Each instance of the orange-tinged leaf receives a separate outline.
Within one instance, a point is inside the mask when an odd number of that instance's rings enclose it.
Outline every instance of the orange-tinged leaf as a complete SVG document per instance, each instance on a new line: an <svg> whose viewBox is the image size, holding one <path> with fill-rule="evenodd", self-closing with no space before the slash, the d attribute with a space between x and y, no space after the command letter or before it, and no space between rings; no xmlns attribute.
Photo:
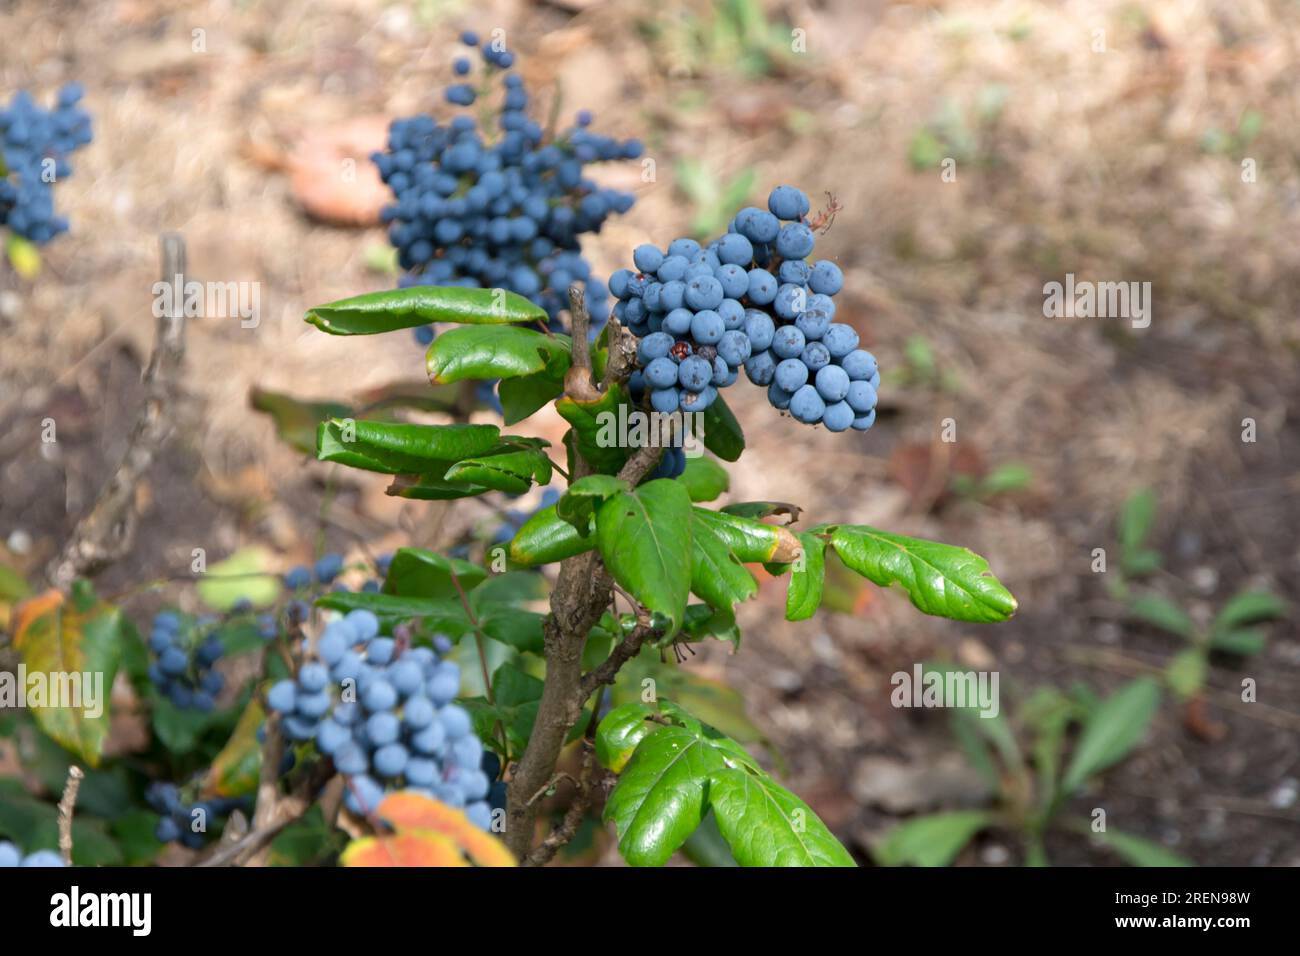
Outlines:
<svg viewBox="0 0 1300 956"><path fill-rule="evenodd" d="M429 831L408 830L393 834L362 838L352 842L341 855L342 864L349 867L464 867L469 865L454 842L441 834Z"/></svg>
<svg viewBox="0 0 1300 956"><path fill-rule="evenodd" d="M100 602L83 611L65 602L63 594L52 589L22 602L14 611L13 647L17 650L26 673L22 688L26 703L45 733L89 764L97 767L109 729L109 696L120 658L123 639L121 613L115 608Z"/></svg>
<svg viewBox="0 0 1300 956"><path fill-rule="evenodd" d="M450 839L465 851L475 863L481 866L507 867L516 865L513 856L498 839L475 826L462 811L420 794L399 791L384 797L375 814L399 832L416 831L436 833Z"/></svg>
<svg viewBox="0 0 1300 956"><path fill-rule="evenodd" d="M254 792L257 785L261 762L261 745L256 736L267 715L254 698L248 704L226 744L213 760L208 776L209 783L217 794L224 797L240 796Z"/></svg>

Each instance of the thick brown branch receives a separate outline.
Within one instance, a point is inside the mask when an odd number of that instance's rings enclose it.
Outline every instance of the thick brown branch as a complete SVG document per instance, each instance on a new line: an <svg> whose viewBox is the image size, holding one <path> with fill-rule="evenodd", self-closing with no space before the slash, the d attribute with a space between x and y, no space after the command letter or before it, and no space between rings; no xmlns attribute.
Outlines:
<svg viewBox="0 0 1300 956"><path fill-rule="evenodd" d="M549 862L559 850L573 839L593 801L599 782L595 777L594 747L590 739L583 739L583 762L578 783L578 790L559 824L555 826L545 839L522 860L524 866L542 866Z"/></svg>
<svg viewBox="0 0 1300 956"><path fill-rule="evenodd" d="M646 641L654 637L657 632L648 625L639 625L614 648L606 659L581 678L579 686L579 694L584 702L603 685L612 684L622 666L638 654Z"/></svg>
<svg viewBox="0 0 1300 956"><path fill-rule="evenodd" d="M504 840L517 859L523 860L530 850L538 808L530 798L551 779L566 737L581 713L580 691L582 654L588 634L607 608L611 594L610 581L596 550L563 560L551 599L551 613L544 623L544 651L547 664L546 676L535 722L527 747L513 771L507 790L507 823Z"/></svg>
<svg viewBox="0 0 1300 956"><path fill-rule="evenodd" d="M175 386L184 353L184 317L182 297L177 295L171 311L157 319L154 348L142 378L146 392L144 406L131 434L126 454L89 513L80 519L60 553L47 565L46 576L51 586L66 590L75 578L98 571L127 552L134 538L135 522L134 503L137 486L171 431ZM185 273L185 244L178 234L165 234L161 239L162 281L171 284Z"/></svg>

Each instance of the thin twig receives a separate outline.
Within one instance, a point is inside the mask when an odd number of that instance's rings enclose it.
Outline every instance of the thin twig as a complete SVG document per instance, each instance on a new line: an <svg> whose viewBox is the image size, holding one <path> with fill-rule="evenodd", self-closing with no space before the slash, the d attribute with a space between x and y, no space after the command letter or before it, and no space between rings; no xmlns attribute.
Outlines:
<svg viewBox="0 0 1300 956"><path fill-rule="evenodd" d="M112 478L105 485L90 512L80 519L59 554L47 565L46 576L51 586L65 590L78 577L97 572L127 552L134 538L136 488L171 432L175 388L184 353L184 302L173 301L171 310L157 319L154 347L142 378L147 396L130 438L127 451ZM171 284L185 273L185 244L178 234L164 234L161 238L162 281Z"/></svg>
<svg viewBox="0 0 1300 956"><path fill-rule="evenodd" d="M85 773L77 766L72 764L69 768L64 790L58 806L58 844L65 866L72 866L73 837L72 830L74 811L79 789Z"/></svg>

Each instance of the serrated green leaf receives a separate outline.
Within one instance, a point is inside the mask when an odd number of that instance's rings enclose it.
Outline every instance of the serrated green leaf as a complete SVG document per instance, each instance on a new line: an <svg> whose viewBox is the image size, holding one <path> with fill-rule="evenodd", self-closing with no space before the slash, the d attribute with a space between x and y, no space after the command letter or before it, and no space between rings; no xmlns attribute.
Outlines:
<svg viewBox="0 0 1300 956"><path fill-rule="evenodd" d="M676 479L685 485L691 500L695 502L705 502L714 500L729 489L729 476L726 470L711 458L700 456L686 459L685 471Z"/></svg>
<svg viewBox="0 0 1300 956"><path fill-rule="evenodd" d="M1134 599L1130 605L1130 612L1133 617L1143 622L1180 636L1190 638L1194 632L1194 625L1184 610L1165 597L1153 594L1145 594Z"/></svg>
<svg viewBox="0 0 1300 956"><path fill-rule="evenodd" d="M446 384L464 380L507 379L567 367L570 344L567 336L551 335L516 326L466 326L447 331L434 340L426 353L426 368L430 381L436 384Z"/></svg>
<svg viewBox="0 0 1300 956"><path fill-rule="evenodd" d="M706 809L709 776L727 766L725 753L693 730L676 726L661 726L640 741L606 802L604 819L614 823L619 839L619 850L624 859L632 866L662 866L699 825Z"/></svg>
<svg viewBox="0 0 1300 956"><path fill-rule="evenodd" d="M786 619L792 621L802 620L812 617L820 605L825 577L825 540L817 535L800 531L798 537L803 548L803 555L791 570L791 577L787 588Z"/></svg>
<svg viewBox="0 0 1300 956"><path fill-rule="evenodd" d="M753 576L735 556L723 538L709 525L693 518L691 530L691 591L712 607L732 614L735 605L756 595L759 587Z"/></svg>
<svg viewBox="0 0 1300 956"><path fill-rule="evenodd" d="M765 775L727 767L712 774L709 781L708 798L720 830L735 858L742 866L787 867L850 867L856 865L849 854L806 803Z"/></svg>
<svg viewBox="0 0 1300 956"><path fill-rule="evenodd" d="M967 810L923 816L906 821L889 832L872 853L876 861L885 866L910 865L932 867L948 866L961 850L979 831L992 825L994 821L992 813L976 810Z"/></svg>
<svg viewBox="0 0 1300 956"><path fill-rule="evenodd" d="M383 473L409 475L430 473L441 477L452 462L491 452L499 443L500 433L497 426L470 424L429 425L342 419L331 419L319 425L316 446L318 459Z"/></svg>
<svg viewBox="0 0 1300 956"><path fill-rule="evenodd" d="M123 623L120 610L103 603L82 611L69 604L59 591L51 590L23 601L15 610L12 643L29 675L23 699L43 732L91 766L98 766L110 726L110 693L120 661ZM38 686L32 683L36 677L44 678Z"/></svg>
<svg viewBox="0 0 1300 956"><path fill-rule="evenodd" d="M1233 630L1243 625L1284 618L1288 612L1288 604L1278 596L1266 591L1242 591L1229 600L1221 610L1214 621L1213 630L1217 633Z"/></svg>
<svg viewBox="0 0 1300 956"><path fill-rule="evenodd" d="M546 312L520 295L500 289L484 289L457 287L414 286L363 294L313 308L305 315L305 321L330 334L341 335L373 334L443 322L484 325L547 321Z"/></svg>
<svg viewBox="0 0 1300 956"><path fill-rule="evenodd" d="M1008 619L1017 609L1016 599L991 573L985 559L966 548L894 534L866 526L841 525L834 528L831 541L837 554L846 566L882 587L899 584L907 591L914 606L925 613L957 620L976 622L995 622Z"/></svg>
<svg viewBox="0 0 1300 956"><path fill-rule="evenodd" d="M720 394L703 413L703 439L706 449L725 461L734 462L739 459L745 448L745 440L740 424Z"/></svg>
<svg viewBox="0 0 1300 956"><path fill-rule="evenodd" d="M1159 703L1159 686L1151 679L1141 678L1129 683L1105 699L1089 714L1062 781L1062 792L1072 795L1088 778L1123 759L1142 739Z"/></svg>
<svg viewBox="0 0 1300 956"><path fill-rule="evenodd" d="M782 530L758 521L723 512L718 512L697 506L692 508L692 524L706 526L718 534L740 561L745 563L766 562L776 556L780 547Z"/></svg>
<svg viewBox="0 0 1300 956"><path fill-rule="evenodd" d="M455 575L463 591L471 591L487 578L486 570L468 561L449 557L422 548L399 548L393 555L382 589L383 594L411 597L454 599L458 597L458 590L452 576Z"/></svg>
<svg viewBox="0 0 1300 956"><path fill-rule="evenodd" d="M519 528L509 545L509 560L523 566L532 566L560 561L592 549L597 539L589 532L586 536L580 535L573 525L558 516L557 506L553 505L539 510Z"/></svg>
<svg viewBox="0 0 1300 956"><path fill-rule="evenodd" d="M667 637L676 632L681 625L691 586L692 549L691 538L691 508L689 498L683 486L672 480L660 479L646 483L632 492L623 492L605 501L597 513L597 544L610 575L648 609L668 617L671 622Z"/></svg>

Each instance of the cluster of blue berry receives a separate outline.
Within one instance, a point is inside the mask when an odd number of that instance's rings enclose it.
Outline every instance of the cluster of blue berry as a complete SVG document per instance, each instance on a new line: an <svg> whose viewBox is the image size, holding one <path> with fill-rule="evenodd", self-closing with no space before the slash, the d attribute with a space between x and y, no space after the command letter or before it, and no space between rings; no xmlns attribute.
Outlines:
<svg viewBox="0 0 1300 956"><path fill-rule="evenodd" d="M210 712L224 685L224 677L212 667L223 656L224 647L220 634L220 619L210 615L192 618L167 609L155 615L148 643L153 658L148 666L148 676L158 691L179 708Z"/></svg>
<svg viewBox="0 0 1300 956"><path fill-rule="evenodd" d="M329 623L318 637L312 658L302 665L295 679L280 680L268 690L267 705L282 716L282 727L290 741L313 741L320 752L330 757L347 782L346 807L359 815L373 811L387 791L402 789L417 791L465 811L475 824L487 829L491 824L490 781L482 769L483 747L472 729L469 713L452 702L459 692L460 674L457 664L441 660L434 648L410 646L407 640L380 636L377 618L368 611L355 610Z"/></svg>
<svg viewBox="0 0 1300 956"><path fill-rule="evenodd" d="M625 213L634 203L632 194L600 187L583 173L585 163L640 157L643 147L637 140L622 141L590 132L591 113L579 111L574 127L547 143L544 128L527 114L529 95L520 76L510 71L515 55L492 40L481 44L482 74L478 88L461 79L445 89L448 102L467 108L489 92L493 77L503 75L504 94L496 130L480 129L472 115L461 114L442 126L427 114L401 119L391 125L387 151L371 157L397 200L382 212L405 275L399 284L503 288L524 296L546 310L554 325L568 304L567 291L572 283L582 283L595 330L609 317L608 287L593 274L581 251L579 236L598 231L610 213ZM456 77L467 78L475 68L467 56L453 61ZM417 340L426 345L435 337L432 326L415 329ZM479 47L478 35L467 32L460 37L467 46Z"/></svg>
<svg viewBox="0 0 1300 956"><path fill-rule="evenodd" d="M206 844L210 825L228 816L233 810L238 809L247 814L252 812L253 797L224 798L218 797L187 803L182 801L180 792L176 785L168 782L154 782L147 788L145 796L148 804L161 815L155 829L155 837L162 843L178 842L190 849L200 849Z"/></svg>
<svg viewBox="0 0 1300 956"><path fill-rule="evenodd" d="M26 855L12 842L0 840L0 868L29 867L61 867L65 865L59 853L53 850L38 850Z"/></svg>
<svg viewBox="0 0 1300 956"><path fill-rule="evenodd" d="M67 156L93 139L90 116L77 106L83 95L82 85L73 83L65 86L58 92L55 109L48 111L40 107L26 91L17 91L7 109L0 109L0 225L7 225L13 232L38 244L44 244L68 229L67 219L54 213L52 185L73 173Z"/></svg>
<svg viewBox="0 0 1300 956"><path fill-rule="evenodd" d="M860 338L850 325L834 322L834 296L843 286L841 270L830 260L807 261L815 246L815 233L807 218L811 206L806 195L792 186L779 186L770 193L767 210L747 206L732 221L726 234L705 246L687 237L672 241L665 252L650 244L634 250L635 271L624 268L610 277L610 290L618 300L613 314L641 339L638 348L639 368L628 383L637 401L648 391L651 408L660 413L705 411L721 389L735 382L742 364L751 382L767 388L771 404L807 424L824 424L830 431L867 430L874 422L879 374L874 356L858 347ZM679 464L665 455L670 470Z"/></svg>

